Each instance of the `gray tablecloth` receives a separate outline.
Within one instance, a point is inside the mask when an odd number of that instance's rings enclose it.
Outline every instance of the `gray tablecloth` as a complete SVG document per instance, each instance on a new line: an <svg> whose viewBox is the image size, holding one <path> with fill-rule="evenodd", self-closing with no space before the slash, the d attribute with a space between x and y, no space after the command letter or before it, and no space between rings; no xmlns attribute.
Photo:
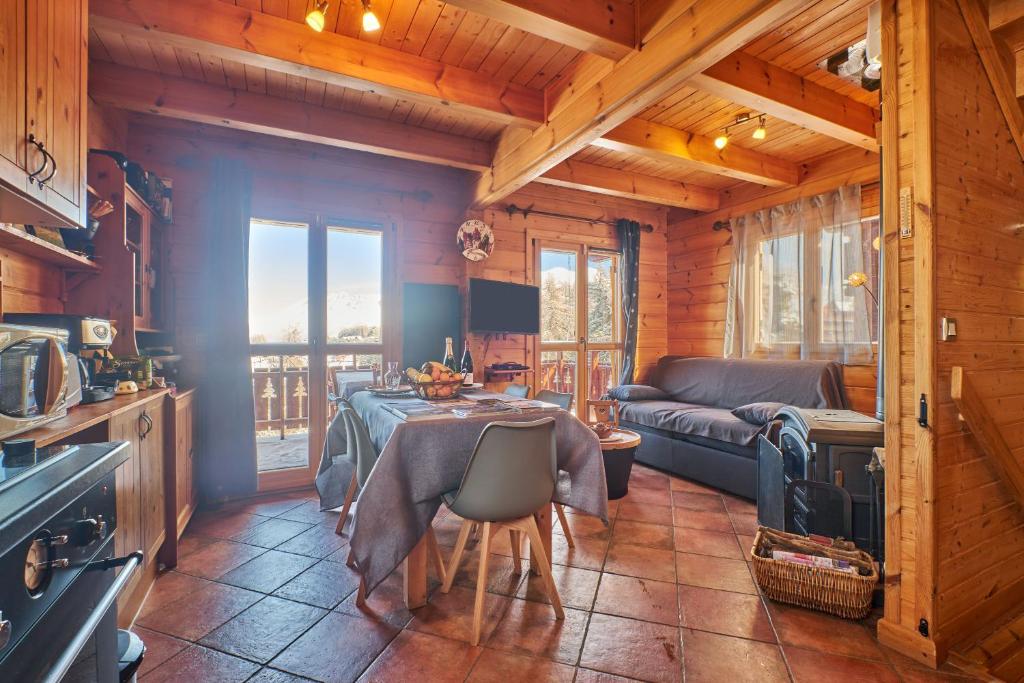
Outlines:
<svg viewBox="0 0 1024 683"><path fill-rule="evenodd" d="M607 524L607 489L601 450L597 436L580 421L565 411L518 413L505 415L406 422L383 407L385 400L361 391L351 397L351 404L363 418L380 453L379 459L358 499L351 540L354 556L370 590L391 573L411 551L426 531L441 503L440 494L458 487L477 440L485 425L496 420L528 421L551 415L556 419L557 468L568 475L569 486L559 485L556 501L598 517Z"/></svg>

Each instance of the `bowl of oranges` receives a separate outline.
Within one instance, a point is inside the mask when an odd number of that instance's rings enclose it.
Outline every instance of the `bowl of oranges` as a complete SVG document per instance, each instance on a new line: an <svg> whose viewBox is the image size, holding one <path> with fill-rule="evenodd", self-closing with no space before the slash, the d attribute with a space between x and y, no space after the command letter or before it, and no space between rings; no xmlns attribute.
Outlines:
<svg viewBox="0 0 1024 683"><path fill-rule="evenodd" d="M428 361L418 371L414 368L407 368L406 374L415 393L421 398L428 400L444 400L458 398L463 382L463 375L438 362Z"/></svg>

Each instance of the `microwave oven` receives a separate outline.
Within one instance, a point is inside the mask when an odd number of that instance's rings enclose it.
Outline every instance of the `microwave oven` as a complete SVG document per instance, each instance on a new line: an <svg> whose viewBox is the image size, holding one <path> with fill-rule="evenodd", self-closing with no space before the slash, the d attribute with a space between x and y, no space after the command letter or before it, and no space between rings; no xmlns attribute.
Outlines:
<svg viewBox="0 0 1024 683"><path fill-rule="evenodd" d="M4 324L0 324L0 440L67 415L68 404L69 367L77 373L77 368L69 365L67 352L68 334L67 330Z"/></svg>

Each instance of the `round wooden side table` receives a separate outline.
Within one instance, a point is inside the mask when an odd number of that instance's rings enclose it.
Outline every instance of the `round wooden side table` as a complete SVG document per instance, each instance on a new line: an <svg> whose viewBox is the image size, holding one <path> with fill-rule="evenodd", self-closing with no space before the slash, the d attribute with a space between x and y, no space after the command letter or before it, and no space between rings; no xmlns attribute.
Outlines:
<svg viewBox="0 0 1024 683"><path fill-rule="evenodd" d="M609 500L614 500L624 497L628 492L628 485L636 449L641 441L641 435L630 430L615 428L607 438L600 441L604 462Z"/></svg>

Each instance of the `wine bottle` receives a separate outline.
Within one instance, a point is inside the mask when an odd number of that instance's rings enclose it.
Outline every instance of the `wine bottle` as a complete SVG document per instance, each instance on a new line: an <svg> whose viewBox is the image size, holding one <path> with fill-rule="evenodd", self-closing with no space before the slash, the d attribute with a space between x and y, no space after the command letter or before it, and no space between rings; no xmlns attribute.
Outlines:
<svg viewBox="0 0 1024 683"><path fill-rule="evenodd" d="M461 360L460 367L460 371L463 376L463 383L467 385L473 383L473 360L469 349L468 338L464 343L464 351Z"/></svg>
<svg viewBox="0 0 1024 683"><path fill-rule="evenodd" d="M442 364L452 370L456 368L453 350L453 341L452 337L446 337L445 342L445 351Z"/></svg>

